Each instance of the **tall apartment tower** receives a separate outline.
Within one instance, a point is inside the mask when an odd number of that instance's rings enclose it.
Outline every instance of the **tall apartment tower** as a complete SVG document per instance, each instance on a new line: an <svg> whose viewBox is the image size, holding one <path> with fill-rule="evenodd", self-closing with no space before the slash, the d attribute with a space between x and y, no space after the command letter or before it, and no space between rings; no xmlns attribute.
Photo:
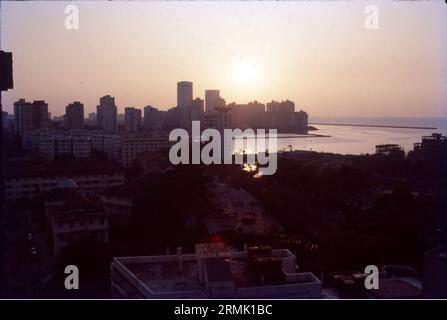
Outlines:
<svg viewBox="0 0 447 320"><path fill-rule="evenodd" d="M191 82L186 81L182 81L177 83L177 107L183 108L187 108L190 107L193 100L193 83Z"/></svg>
<svg viewBox="0 0 447 320"><path fill-rule="evenodd" d="M205 93L205 112L207 113L211 113L216 112L216 108L220 108L225 107L225 100L220 97L220 91L218 90L206 90Z"/></svg>
<svg viewBox="0 0 447 320"><path fill-rule="evenodd" d="M192 101L192 103L190 112L190 116L192 121L198 120L202 120L203 115L204 111L204 100L200 99L201 98L197 98Z"/></svg>
<svg viewBox="0 0 447 320"><path fill-rule="evenodd" d="M64 116L64 127L67 129L83 129L84 127L84 105L78 101L76 101L66 106L66 112Z"/></svg>
<svg viewBox="0 0 447 320"><path fill-rule="evenodd" d="M154 130L159 130L163 129L166 125L166 118L167 112L163 111L161 111L149 105L145 107L144 108L144 125L145 129L149 131Z"/></svg>
<svg viewBox="0 0 447 320"><path fill-rule="evenodd" d="M291 130L296 127L295 124L295 104L291 101L287 100L279 102L273 101L267 103L266 128L275 128L281 131L287 131Z"/></svg>
<svg viewBox="0 0 447 320"><path fill-rule="evenodd" d="M141 125L142 112L141 109L134 108L130 107L126 107L128 108L125 108L125 119L124 119L126 131L131 132L135 132L139 130Z"/></svg>
<svg viewBox="0 0 447 320"><path fill-rule="evenodd" d="M41 100L30 102L25 101L25 99L20 99L14 103L14 123L15 133L21 136L26 132L37 129L46 128L49 126L49 120L48 105L45 101Z"/></svg>
<svg viewBox="0 0 447 320"><path fill-rule="evenodd" d="M100 98L100 102L97 108L97 123L98 127L108 132L116 132L118 127L117 118L117 107L115 104L114 97L110 96L111 95L107 95Z"/></svg>

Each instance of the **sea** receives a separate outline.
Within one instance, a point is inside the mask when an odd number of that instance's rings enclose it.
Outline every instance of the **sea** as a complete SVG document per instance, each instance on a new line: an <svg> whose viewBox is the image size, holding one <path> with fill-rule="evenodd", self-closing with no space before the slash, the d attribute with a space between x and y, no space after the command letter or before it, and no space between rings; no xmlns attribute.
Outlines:
<svg viewBox="0 0 447 320"><path fill-rule="evenodd" d="M278 150L290 151L291 150L303 150L344 154L370 154L375 153L375 146L379 144L397 144L403 147L406 152L413 150L414 143L421 142L422 137L436 133L447 135L447 118L424 118L370 117L309 117L309 125L318 129L309 133L323 136L312 136L281 134L278 135L277 146ZM375 127L373 126L397 126L400 128ZM434 128L430 129L415 128L415 127Z"/></svg>

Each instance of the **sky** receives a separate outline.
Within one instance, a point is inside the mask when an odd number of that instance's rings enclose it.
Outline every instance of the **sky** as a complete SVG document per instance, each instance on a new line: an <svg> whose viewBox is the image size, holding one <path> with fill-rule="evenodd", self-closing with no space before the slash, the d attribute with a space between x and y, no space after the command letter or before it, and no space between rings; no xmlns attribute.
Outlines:
<svg viewBox="0 0 447 320"><path fill-rule="evenodd" d="M237 1L207 2L110 1L104 2L29 2L1 2L1 49L14 52L14 88L3 94L3 108L11 114L13 102L21 98L47 101L52 115L62 115L67 104L78 100L85 104L85 114L95 111L100 97L107 94L114 96L120 112L129 106L141 108L149 104L163 110L176 106L176 82L193 81L195 97L204 98L204 89L219 89L227 102L244 103L255 100L265 103L274 100L290 99L295 102L296 109L304 109L310 116L447 117L447 6L444 1L355 1L351 2L303 1L241 2ZM65 7L70 4L79 8L79 30L65 29ZM367 5L377 5L379 28L371 30L365 27L365 19L371 14L364 11Z"/></svg>

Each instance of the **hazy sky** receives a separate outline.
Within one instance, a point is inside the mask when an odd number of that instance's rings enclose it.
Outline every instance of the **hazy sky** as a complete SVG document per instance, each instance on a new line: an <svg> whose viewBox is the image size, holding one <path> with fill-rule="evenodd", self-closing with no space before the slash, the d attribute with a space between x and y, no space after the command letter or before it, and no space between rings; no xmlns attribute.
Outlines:
<svg viewBox="0 0 447 320"><path fill-rule="evenodd" d="M328 2L133 2L1 2L1 48L14 53L14 88L3 95L4 110L11 112L13 102L21 97L31 100L45 99L53 116L62 114L67 104L75 100L83 102L87 113L95 110L100 96L110 94L114 96L121 113L126 106L143 107L150 104L163 110L176 105L176 82L183 80L194 81L194 96L204 98L204 89L219 89L227 102L244 103L255 99L262 102L289 98L294 101L298 109L303 107L311 116L447 116L447 6L444 1L420 2ZM79 7L79 30L66 30L64 7L73 3ZM364 27L365 7L375 3L379 9L379 30L369 30Z"/></svg>

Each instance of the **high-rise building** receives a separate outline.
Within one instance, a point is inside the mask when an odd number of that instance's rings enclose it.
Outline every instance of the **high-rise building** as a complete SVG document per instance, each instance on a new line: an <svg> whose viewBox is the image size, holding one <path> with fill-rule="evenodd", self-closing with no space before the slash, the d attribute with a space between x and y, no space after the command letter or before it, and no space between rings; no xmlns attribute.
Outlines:
<svg viewBox="0 0 447 320"><path fill-rule="evenodd" d="M100 102L97 108L97 123L98 127L108 132L116 132L118 127L117 118L117 107L115 104L114 97L110 96L111 95L107 95L100 98Z"/></svg>
<svg viewBox="0 0 447 320"><path fill-rule="evenodd" d="M142 114L141 109L134 108L130 107L126 107L128 108L125 108L125 127L126 131L131 132L135 132L139 130L141 125L141 118Z"/></svg>
<svg viewBox="0 0 447 320"><path fill-rule="evenodd" d="M193 99L193 83L191 82L186 81L182 81L177 83L177 107L183 108L187 108L190 107Z"/></svg>
<svg viewBox="0 0 447 320"><path fill-rule="evenodd" d="M210 113L210 112L214 112L218 111L216 109L220 108L225 107L225 100L220 97L220 91L218 90L206 90L205 93L205 112Z"/></svg>
<svg viewBox="0 0 447 320"><path fill-rule="evenodd" d="M227 105L228 108L230 108L230 113L232 117L232 124L234 127L243 129L250 128L254 129L259 128L263 128L265 120L265 105L256 101L254 101L247 104L238 104L232 103Z"/></svg>
<svg viewBox="0 0 447 320"><path fill-rule="evenodd" d="M203 100L198 97L192 101L192 102L191 106L195 109L200 112L204 112L204 100Z"/></svg>
<svg viewBox="0 0 447 320"><path fill-rule="evenodd" d="M295 112L295 127L301 132L307 132L308 128L308 115L304 110L300 110L300 111Z"/></svg>
<svg viewBox="0 0 447 320"><path fill-rule="evenodd" d="M197 98L193 100L192 103L190 110L190 121L201 121L203 120L204 106L204 100L200 99L201 98Z"/></svg>
<svg viewBox="0 0 447 320"><path fill-rule="evenodd" d="M295 107L294 102L290 101L291 100L287 100L285 101L278 102L276 101L272 101L269 103L267 103L267 112L293 112L295 111Z"/></svg>
<svg viewBox="0 0 447 320"><path fill-rule="evenodd" d="M66 106L66 112L64 118L64 127L68 129L82 129L84 126L84 105L78 101L76 101Z"/></svg>
<svg viewBox="0 0 447 320"><path fill-rule="evenodd" d="M266 127L269 128L277 129L281 131L286 131L290 130L295 127L295 104L291 101L287 100L282 102L272 101L267 104Z"/></svg>
<svg viewBox="0 0 447 320"><path fill-rule="evenodd" d="M160 130L164 128L166 124L165 121L166 116L166 112L162 111L159 110L149 105L144 108L144 126L146 130Z"/></svg>
<svg viewBox="0 0 447 320"><path fill-rule="evenodd" d="M41 100L30 102L25 101L25 99L20 99L14 103L14 125L16 134L20 135L22 136L25 132L29 131L43 128L47 128L49 124L48 114L48 105L45 101Z"/></svg>
<svg viewBox="0 0 447 320"><path fill-rule="evenodd" d="M125 115L124 113L120 113L118 114L117 115L117 123L118 127L123 126L124 126L125 122Z"/></svg>

